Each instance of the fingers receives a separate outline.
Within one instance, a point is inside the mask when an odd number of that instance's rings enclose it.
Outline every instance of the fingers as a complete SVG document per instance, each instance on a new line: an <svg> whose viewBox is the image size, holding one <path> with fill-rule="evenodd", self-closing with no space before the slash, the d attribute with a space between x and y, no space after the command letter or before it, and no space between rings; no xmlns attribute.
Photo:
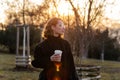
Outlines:
<svg viewBox="0 0 120 80"><path fill-rule="evenodd" d="M57 54L55 54L50 57L51 61L58 61L59 62L61 58L61 56Z"/></svg>

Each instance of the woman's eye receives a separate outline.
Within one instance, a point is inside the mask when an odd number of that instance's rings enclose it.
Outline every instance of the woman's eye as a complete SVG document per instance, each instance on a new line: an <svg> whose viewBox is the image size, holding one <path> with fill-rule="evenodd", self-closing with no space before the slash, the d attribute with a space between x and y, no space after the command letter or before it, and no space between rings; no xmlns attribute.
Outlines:
<svg viewBox="0 0 120 80"><path fill-rule="evenodd" d="M63 25L60 24L59 26L61 27Z"/></svg>

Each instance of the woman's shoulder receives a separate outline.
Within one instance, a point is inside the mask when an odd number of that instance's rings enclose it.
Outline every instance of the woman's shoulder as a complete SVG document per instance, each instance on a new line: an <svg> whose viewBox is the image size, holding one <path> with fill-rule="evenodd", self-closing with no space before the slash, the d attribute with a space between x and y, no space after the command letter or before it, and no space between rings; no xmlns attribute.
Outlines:
<svg viewBox="0 0 120 80"><path fill-rule="evenodd" d="M37 47L42 47L46 45L47 41L48 40L43 40L43 41L38 43L36 46Z"/></svg>
<svg viewBox="0 0 120 80"><path fill-rule="evenodd" d="M65 39L62 39L64 43L64 44L69 45L70 45L69 41Z"/></svg>

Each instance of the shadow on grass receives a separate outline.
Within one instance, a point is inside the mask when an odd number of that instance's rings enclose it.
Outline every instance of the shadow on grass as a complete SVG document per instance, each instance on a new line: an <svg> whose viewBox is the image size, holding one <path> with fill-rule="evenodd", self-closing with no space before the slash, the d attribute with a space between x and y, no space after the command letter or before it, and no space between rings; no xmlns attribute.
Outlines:
<svg viewBox="0 0 120 80"><path fill-rule="evenodd" d="M39 69L31 67L20 67L16 66L18 67L8 68L3 68L2 71L7 71L10 72L8 71L12 72L10 71L15 72L40 72L42 70L40 69ZM2 77L2 76L1 75L1 77Z"/></svg>
<svg viewBox="0 0 120 80"><path fill-rule="evenodd" d="M6 76L0 75L0 78L4 78Z"/></svg>

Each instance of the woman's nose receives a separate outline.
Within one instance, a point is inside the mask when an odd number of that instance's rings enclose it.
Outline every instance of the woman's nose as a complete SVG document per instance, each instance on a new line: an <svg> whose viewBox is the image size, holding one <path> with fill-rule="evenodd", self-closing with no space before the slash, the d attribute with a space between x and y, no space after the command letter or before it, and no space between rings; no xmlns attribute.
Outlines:
<svg viewBox="0 0 120 80"><path fill-rule="evenodd" d="M63 33L65 31L65 27L63 27L62 29Z"/></svg>
<svg viewBox="0 0 120 80"><path fill-rule="evenodd" d="M65 26L63 26L63 29L65 29Z"/></svg>

